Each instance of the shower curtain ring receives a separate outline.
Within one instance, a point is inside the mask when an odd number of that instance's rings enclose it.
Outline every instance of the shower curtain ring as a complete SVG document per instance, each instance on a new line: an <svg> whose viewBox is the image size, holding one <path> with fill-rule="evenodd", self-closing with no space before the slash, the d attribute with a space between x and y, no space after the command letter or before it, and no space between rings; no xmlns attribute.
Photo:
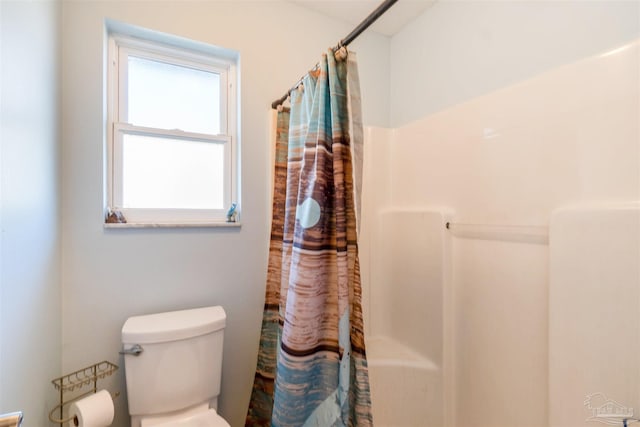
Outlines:
<svg viewBox="0 0 640 427"><path fill-rule="evenodd" d="M348 56L348 52L345 46L341 46L334 54L334 56L337 60L342 61L346 60L346 59Z"/></svg>

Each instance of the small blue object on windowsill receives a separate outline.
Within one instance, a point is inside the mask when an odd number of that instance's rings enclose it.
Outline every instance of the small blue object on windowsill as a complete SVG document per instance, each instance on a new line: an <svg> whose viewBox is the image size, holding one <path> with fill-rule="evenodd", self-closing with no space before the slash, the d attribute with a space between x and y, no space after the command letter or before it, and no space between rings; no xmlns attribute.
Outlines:
<svg viewBox="0 0 640 427"><path fill-rule="evenodd" d="M229 223L235 223L237 220L237 215L238 213L236 209L238 204L234 202L230 207L226 215L226 222Z"/></svg>

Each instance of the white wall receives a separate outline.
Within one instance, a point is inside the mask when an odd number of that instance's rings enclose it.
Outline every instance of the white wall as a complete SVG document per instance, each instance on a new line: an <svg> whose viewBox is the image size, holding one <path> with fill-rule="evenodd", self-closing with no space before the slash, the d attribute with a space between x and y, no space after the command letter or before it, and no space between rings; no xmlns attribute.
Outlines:
<svg viewBox="0 0 640 427"><path fill-rule="evenodd" d="M536 0L518 1L472 1L440 0L391 39L391 125L396 127L472 98L526 79L553 68L611 48L637 37L640 18L640 3L632 1L540 1Z"/></svg>
<svg viewBox="0 0 640 427"><path fill-rule="evenodd" d="M2 319L2 306L3 282L2 275L3 277L2 258L2 228L2 210L0 207L0 319ZM2 98L3 86L1 78L3 67L3 57L2 40L3 38L0 32L0 113L2 110ZM3 358L2 356L4 345L2 332L0 329L0 385L4 384L4 371L2 363ZM2 148L3 134L2 130L3 126L2 116L0 116L0 165L2 161ZM0 172L0 202L2 199L2 175ZM3 387L0 386L0 402L3 402ZM0 1L0 22L2 22L2 4Z"/></svg>
<svg viewBox="0 0 640 427"><path fill-rule="evenodd" d="M1 159L0 214L2 221L0 243L0 412L24 410L26 427L48 426L47 413L55 404L56 393L50 381L60 374L61 358L60 259L59 104L59 39L60 3L51 1L2 1L0 5L1 72L0 89L0 141Z"/></svg>
<svg viewBox="0 0 640 427"><path fill-rule="evenodd" d="M269 216L270 104L320 59L320 54L351 30L351 26L334 21L289 3L277 2L65 1L63 7L63 310L63 367L66 372L106 358L122 366L123 360L119 356L121 327L127 316L215 304L224 305L228 315L226 332L220 412L235 426L243 425L254 373L265 287ZM104 21L108 18L240 51L242 100L242 229L170 229L104 230L102 223L103 153L104 142L103 65ZM359 53L365 120L370 124L388 126L388 90L376 91L388 87L388 38L367 32L352 47ZM125 398L117 400L116 426L128 425ZM115 380L104 384L124 392L124 373L122 369Z"/></svg>

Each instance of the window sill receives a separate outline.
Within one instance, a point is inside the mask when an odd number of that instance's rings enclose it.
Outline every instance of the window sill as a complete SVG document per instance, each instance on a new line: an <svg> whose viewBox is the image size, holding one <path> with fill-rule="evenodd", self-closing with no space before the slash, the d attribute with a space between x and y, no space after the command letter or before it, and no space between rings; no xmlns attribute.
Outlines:
<svg viewBox="0 0 640 427"><path fill-rule="evenodd" d="M162 222L152 223L148 222L140 223L133 222L123 223L104 223L103 225L105 229L116 229L139 228L241 228L241 222L217 222L211 221L209 222L186 222L180 223Z"/></svg>

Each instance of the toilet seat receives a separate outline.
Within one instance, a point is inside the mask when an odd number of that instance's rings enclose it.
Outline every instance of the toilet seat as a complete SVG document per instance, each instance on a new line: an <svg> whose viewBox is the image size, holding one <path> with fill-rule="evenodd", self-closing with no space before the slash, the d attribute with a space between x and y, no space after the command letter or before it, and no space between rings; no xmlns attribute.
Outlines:
<svg viewBox="0 0 640 427"><path fill-rule="evenodd" d="M230 427L230 424L225 419L218 415L214 409L209 409L205 411L182 419L163 422L159 424L155 424L155 427Z"/></svg>

